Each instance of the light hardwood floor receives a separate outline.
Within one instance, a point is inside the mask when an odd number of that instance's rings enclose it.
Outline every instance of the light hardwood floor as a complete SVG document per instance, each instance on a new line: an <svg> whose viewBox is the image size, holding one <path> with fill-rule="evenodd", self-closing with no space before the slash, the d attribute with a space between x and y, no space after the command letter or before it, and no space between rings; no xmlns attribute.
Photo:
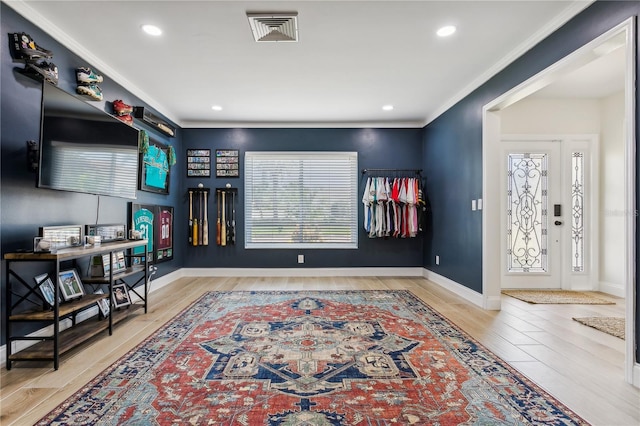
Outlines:
<svg viewBox="0 0 640 426"><path fill-rule="evenodd" d="M624 300L601 295L616 302L616 305L531 305L503 295L502 311L485 311L422 278L364 277L324 277L312 278L292 277L270 278L182 278L150 294L149 314L136 316L117 326L112 336L105 333L62 357L59 371L54 371L50 364L16 363L10 372L3 368L0 374L0 425L31 425L50 411L187 306L207 290L363 290L408 289L569 407L593 425L640 425L640 391L624 382L624 341L579 324L570 318L577 316L624 316Z"/></svg>

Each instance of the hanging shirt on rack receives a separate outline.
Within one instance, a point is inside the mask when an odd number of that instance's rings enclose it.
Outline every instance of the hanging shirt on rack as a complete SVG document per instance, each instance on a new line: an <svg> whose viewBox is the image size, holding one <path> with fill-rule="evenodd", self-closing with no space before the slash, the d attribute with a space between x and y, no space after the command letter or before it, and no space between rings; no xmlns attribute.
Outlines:
<svg viewBox="0 0 640 426"><path fill-rule="evenodd" d="M363 224L364 230L368 233L370 229L371 224L370 205L369 193L371 181L371 178L369 177L366 182L366 184L362 198L363 208L363 214L364 220Z"/></svg>
<svg viewBox="0 0 640 426"><path fill-rule="evenodd" d="M377 195L377 182L378 184L377 178L371 178L371 185L369 189L370 210L371 222L369 233L369 238L375 238L376 234L376 217Z"/></svg>
<svg viewBox="0 0 640 426"><path fill-rule="evenodd" d="M375 207L375 233L376 237L383 237L386 230L385 210L386 210L385 206L387 202L388 198L386 189L385 178L379 176L376 180L376 202Z"/></svg>

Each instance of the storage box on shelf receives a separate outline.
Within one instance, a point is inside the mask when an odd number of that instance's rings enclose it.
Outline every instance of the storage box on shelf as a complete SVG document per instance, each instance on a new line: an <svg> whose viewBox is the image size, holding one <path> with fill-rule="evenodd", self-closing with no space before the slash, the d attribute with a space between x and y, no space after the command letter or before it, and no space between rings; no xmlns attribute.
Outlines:
<svg viewBox="0 0 640 426"><path fill-rule="evenodd" d="M112 263L114 253L147 245L147 239L135 241L121 241L88 247L76 247L59 250L55 253L7 253L4 257L6 264L6 292L5 329L7 358L6 367L10 370L13 361L53 361L54 369L58 369L61 355L85 341L105 330L111 335L113 325L141 309L147 312L148 298L148 267L147 258L144 254L138 255L128 254L130 266L115 275L111 266L108 275L103 277L83 277L82 281L87 285L108 287L108 291L103 294L87 294L78 299L61 303L58 277L61 270L60 263L98 255L107 254ZM53 306L49 309L45 308L27 311L17 312L18 306L30 296L38 292L38 284L29 284L30 280L20 276L16 269L16 262L48 262L50 266L48 276L54 284ZM133 292L140 299L125 309L115 310L112 298L113 286L117 283L124 283L129 291ZM53 334L45 336L29 336L22 334L14 334L14 325L20 322L39 322L53 327ZM110 307L106 320L98 320L99 315L76 324L76 319L79 314L95 305L100 299L108 299ZM36 343L20 351L13 353L13 343L18 341L36 341ZM72 327L60 332L60 320L71 319ZM16 291L19 284L26 293L22 295ZM139 259L138 263L132 266L133 259Z"/></svg>

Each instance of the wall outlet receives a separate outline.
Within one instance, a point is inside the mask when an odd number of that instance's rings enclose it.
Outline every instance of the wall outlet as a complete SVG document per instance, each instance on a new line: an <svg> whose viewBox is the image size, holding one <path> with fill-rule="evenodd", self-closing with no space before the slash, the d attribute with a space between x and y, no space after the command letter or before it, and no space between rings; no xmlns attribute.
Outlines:
<svg viewBox="0 0 640 426"><path fill-rule="evenodd" d="M476 211L477 207L476 209L476 200L474 200L476 199L472 200L471 207L472 211Z"/></svg>
<svg viewBox="0 0 640 426"><path fill-rule="evenodd" d="M440 261L439 255L436 255L435 258L435 264L438 265L439 265Z"/></svg>
<svg viewBox="0 0 640 426"><path fill-rule="evenodd" d="M303 264L304 262L304 255L300 254L299 256L298 254L298 262L299 264Z"/></svg>

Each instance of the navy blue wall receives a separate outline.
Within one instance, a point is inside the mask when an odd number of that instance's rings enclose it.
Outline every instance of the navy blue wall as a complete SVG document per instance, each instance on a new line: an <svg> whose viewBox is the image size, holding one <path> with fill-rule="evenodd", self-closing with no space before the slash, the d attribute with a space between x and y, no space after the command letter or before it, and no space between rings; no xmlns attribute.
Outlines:
<svg viewBox="0 0 640 426"><path fill-rule="evenodd" d="M1 118L1 203L0 208L1 222L0 237L2 254L33 247L33 239L38 233L39 226L104 223L127 223L129 200L119 198L66 192L36 188L36 174L27 169L27 140L39 141L42 85L16 71L24 67L23 63L13 61L8 49L8 33L24 31L32 36L39 45L54 52L53 61L59 68L60 81L58 86L69 93L75 93L75 69L80 66L92 66L66 49L45 33L2 3L0 11L3 47L0 57ZM105 81L99 84L104 92L104 102L91 102L106 112L111 112L111 100L120 99L131 105L146 106L142 101L104 75ZM180 191L181 178L171 179L170 195L160 195L139 191L137 202L176 206ZM182 250L176 250L174 261L159 264L158 277L179 268L183 260ZM137 127L146 129L155 140L174 145L177 151L181 152L180 135L176 138L169 138L138 123ZM42 271L43 265L30 264L20 265L26 278L30 279ZM1 289L2 293L0 310L5 313L5 262L2 261ZM185 239L184 228L176 229L176 239ZM5 343L4 332L0 343Z"/></svg>
<svg viewBox="0 0 640 426"><path fill-rule="evenodd" d="M420 169L421 140L421 129L183 129L183 145L185 149L238 149L240 156L240 178L186 178L183 191L186 195L188 187L195 187L201 182L208 188L223 188L227 182L240 190L236 209L237 241L235 246L219 247L215 245L191 247L185 244L186 256L184 266L189 267L304 268L359 267L422 267L422 239L368 239L361 225L363 220L362 207L359 207L359 248L350 250L244 250L244 180L243 176L244 154L248 151L358 151L359 169L370 168ZM182 211L184 217L182 223L187 223L188 203L185 195ZM358 193L360 199L366 180L361 174ZM297 254L305 254L305 264L297 264ZM216 204L210 204L212 214Z"/></svg>
<svg viewBox="0 0 640 426"><path fill-rule="evenodd" d="M432 234L425 240L424 263L426 268L479 292L482 290L482 262L481 215L470 210L470 199L480 198L482 193L482 107L511 89L627 19L640 15L640 2L616 1L598 1L529 51L424 128L424 167L427 179L427 191L432 209ZM441 266L436 266L433 259L436 254L441 255ZM640 292L636 290L636 306L640 306ZM636 87L636 113L640 112ZM636 39L636 70L639 65ZM640 341L640 322L636 328ZM640 189L640 180L636 184ZM636 115L636 123L640 122Z"/></svg>

